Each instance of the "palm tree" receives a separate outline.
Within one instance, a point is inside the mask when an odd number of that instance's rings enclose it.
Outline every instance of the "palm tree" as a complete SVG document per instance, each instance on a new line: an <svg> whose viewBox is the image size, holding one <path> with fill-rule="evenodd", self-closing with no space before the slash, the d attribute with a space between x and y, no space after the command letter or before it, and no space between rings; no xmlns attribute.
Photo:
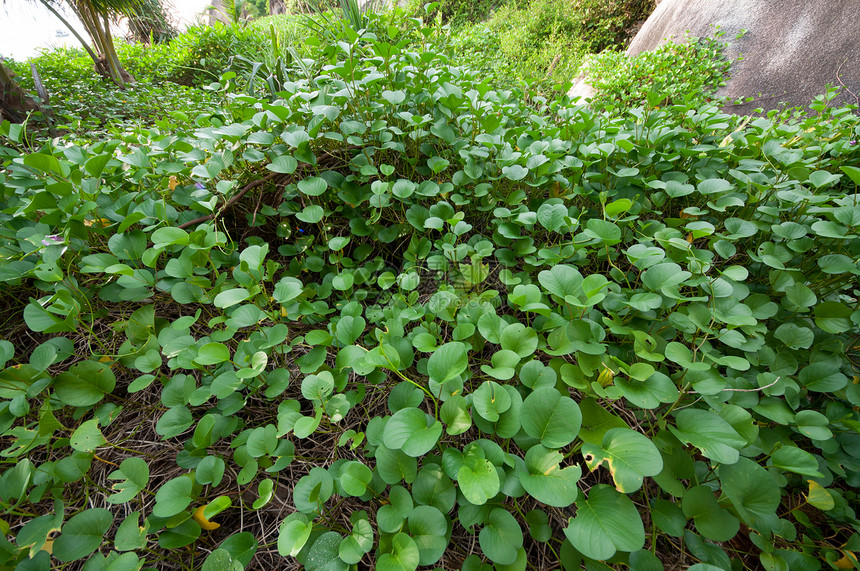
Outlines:
<svg viewBox="0 0 860 571"><path fill-rule="evenodd" d="M65 0L79 18L91 39L94 51L87 43L72 27L55 8L56 0L38 0L52 13L76 36L93 59L98 71L121 87L125 87L126 83L133 83L134 79L122 66L117 55L110 30L110 19L119 14L125 14L135 9L140 4L140 0Z"/></svg>

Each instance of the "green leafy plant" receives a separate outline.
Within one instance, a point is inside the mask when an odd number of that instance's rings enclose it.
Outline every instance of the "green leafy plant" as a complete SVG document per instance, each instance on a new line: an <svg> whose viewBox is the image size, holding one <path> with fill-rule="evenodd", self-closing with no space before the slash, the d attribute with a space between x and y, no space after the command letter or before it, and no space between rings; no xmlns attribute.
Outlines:
<svg viewBox="0 0 860 571"><path fill-rule="evenodd" d="M828 95L812 103L816 116L742 118L724 114L713 104L653 101L609 115L572 102L564 95L549 99L496 88L486 76L453 64L428 28L370 13L368 28L334 27L335 42L308 41L306 61L287 61L280 90L260 98L224 85L229 100L223 118L199 118L193 130L146 128L90 144L20 149L20 131L4 123L0 184L0 281L7 292L0 352L0 424L4 437L0 500L5 525L0 565L154 567L351 569L483 568L512 569L592 566L733 568L757 558L762 567L808 569L849 564L858 548L857 364L860 152L855 108L828 108ZM422 41L400 43L403 31L416 29Z"/></svg>

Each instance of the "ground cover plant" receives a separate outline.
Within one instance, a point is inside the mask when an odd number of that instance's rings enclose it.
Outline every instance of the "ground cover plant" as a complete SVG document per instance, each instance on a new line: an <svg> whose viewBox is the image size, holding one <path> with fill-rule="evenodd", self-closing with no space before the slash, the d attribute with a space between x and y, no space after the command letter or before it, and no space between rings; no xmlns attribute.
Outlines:
<svg viewBox="0 0 860 571"><path fill-rule="evenodd" d="M498 2L464 2L455 0L440 3L437 14L442 21L450 23L451 32L448 44L459 59L513 85L525 81L547 93L551 92L555 85L573 81L584 57L601 52L608 47L625 45L629 38L628 34L638 21L644 20L654 7L653 2L638 0L615 1L593 0L567 0L560 2L541 0Z"/></svg>
<svg viewBox="0 0 860 571"><path fill-rule="evenodd" d="M713 105L646 105L610 115L559 98L527 100L521 91L496 89L483 75L453 63L415 21L364 32L334 27L333 42L311 39L275 95L232 94L224 113L189 127L169 123L84 146L49 141L29 151L19 125L0 126L0 280L4 285L0 349L0 466L0 564L28 569L464 569L693 568L817 569L855 565L859 541L855 510L860 463L858 350L860 249L860 127L852 108L829 109L824 97L814 105L819 114L795 121L728 116Z"/></svg>
<svg viewBox="0 0 860 571"><path fill-rule="evenodd" d="M669 105L685 101L694 105L701 105L712 100L717 90L724 85L732 64L724 55L726 43L722 41L723 33L716 29L711 38L696 38L686 37L678 41L669 41L656 49L631 57L618 50L606 50L587 59L579 73L588 76L588 82L594 90L593 104L604 107L611 106L622 111L630 107L647 104L650 97L652 105Z"/></svg>

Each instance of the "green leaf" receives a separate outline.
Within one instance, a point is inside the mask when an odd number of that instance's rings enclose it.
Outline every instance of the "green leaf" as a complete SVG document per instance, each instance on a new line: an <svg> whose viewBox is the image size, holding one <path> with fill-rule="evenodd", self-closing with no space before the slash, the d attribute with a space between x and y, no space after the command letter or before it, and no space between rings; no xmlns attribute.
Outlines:
<svg viewBox="0 0 860 571"><path fill-rule="evenodd" d="M699 449L702 454L714 461L723 464L734 464L739 459L739 450L746 445L746 440L739 435L727 421L712 412L698 409L688 408L680 410L675 416L677 428L669 426L670 431L682 442L691 444Z"/></svg>
<svg viewBox="0 0 860 571"><path fill-rule="evenodd" d="M815 457L811 454L795 446L786 445L777 449L772 455L770 460L772 465L792 472L818 478L823 478L824 476L819 470L819 464Z"/></svg>
<svg viewBox="0 0 860 571"><path fill-rule="evenodd" d="M420 560L420 552L414 540L405 533L398 533L391 539L390 551L382 554L377 561L376 571L414 571L418 567Z"/></svg>
<svg viewBox="0 0 860 571"><path fill-rule="evenodd" d="M446 518L440 510L431 506L424 505L415 507L408 518L409 534L415 542L419 552L419 566L434 565L443 555L448 545L448 540L446 536L448 525Z"/></svg>
<svg viewBox="0 0 860 571"><path fill-rule="evenodd" d="M63 175L63 171L57 158L50 154L38 153L30 153L23 156L23 164L30 167L44 172L50 174L56 174Z"/></svg>
<svg viewBox="0 0 860 571"><path fill-rule="evenodd" d="M427 453L436 445L443 429L442 424L431 417L421 410L413 407L407 407L398 411L388 420L383 437L383 442L385 446L393 450L401 450L406 454L412 457L420 457Z"/></svg>
<svg viewBox="0 0 860 571"><path fill-rule="evenodd" d="M776 511L780 504L781 496L778 484L767 470L749 459L741 457L735 464L719 466L718 472L722 489L731 501L742 521L763 533L769 533L778 526L778 517Z"/></svg>
<svg viewBox="0 0 860 571"><path fill-rule="evenodd" d="M159 228L152 233L151 238L155 247L161 248L173 245L184 245L188 244L189 236L187 232L180 228L167 226Z"/></svg>
<svg viewBox="0 0 860 571"><path fill-rule="evenodd" d="M536 444L527 451L523 465L517 471L520 482L527 493L544 504L555 507L567 507L575 501L578 495L577 483L581 475L581 469L577 466L572 466L561 469L559 465L563 458L561 453Z"/></svg>
<svg viewBox="0 0 860 571"><path fill-rule="evenodd" d="M365 514L362 510L358 517L354 517L356 512L349 518L353 521L353 526L352 533L341 542L338 550L339 558L348 564L353 565L359 563L366 553L370 551L373 545L373 529Z"/></svg>
<svg viewBox="0 0 860 571"><path fill-rule="evenodd" d="M323 505L332 495L334 491L334 483L332 477L326 469L319 467L313 467L309 473L298 480L293 489L293 503L299 511L306 514L319 511Z"/></svg>
<svg viewBox="0 0 860 571"><path fill-rule="evenodd" d="M582 416L578 405L569 397L563 396L554 388L547 387L535 390L524 399L521 414L523 430L529 435L540 440L542 444L548 448L560 448L569 444L574 440L581 426Z"/></svg>
<svg viewBox="0 0 860 571"><path fill-rule="evenodd" d="M294 557L300 552L310 537L313 525L304 514L296 512L286 517L279 529L279 536L277 542L277 548L280 555Z"/></svg>
<svg viewBox="0 0 860 571"><path fill-rule="evenodd" d="M499 416L511 407L511 397L503 387L497 383L492 381L485 381L472 395L472 407L481 417L490 422L495 422L499 420Z"/></svg>
<svg viewBox="0 0 860 571"><path fill-rule="evenodd" d="M211 552L206 558L200 571L241 571L245 568L240 562L235 560L226 550L219 548Z"/></svg>
<svg viewBox="0 0 860 571"><path fill-rule="evenodd" d="M323 207L316 205L310 205L305 207L302 211L296 214L296 218L309 224L314 224L321 221L325 214Z"/></svg>
<svg viewBox="0 0 860 571"><path fill-rule="evenodd" d="M223 308L230 307L248 299L251 295L249 291L243 288L233 288L220 293L214 298L213 303L216 307Z"/></svg>
<svg viewBox="0 0 860 571"><path fill-rule="evenodd" d="M240 562L244 568L248 566L258 548L258 543L254 535L249 532L240 532L232 535L225 539L218 548L228 551L233 559Z"/></svg>
<svg viewBox="0 0 860 571"><path fill-rule="evenodd" d="M150 474L148 465L142 458L136 457L130 457L123 460L118 469L112 472L107 476L110 480L120 480L110 487L116 492L107 497L107 501L113 504L125 503L129 501L148 485Z"/></svg>
<svg viewBox="0 0 860 571"><path fill-rule="evenodd" d="M490 513L486 524L479 533L479 543L484 554L496 564L507 565L514 563L517 559L518 551L523 545L523 537L522 530L513 515L503 508L495 508Z"/></svg>
<svg viewBox="0 0 860 571"><path fill-rule="evenodd" d="M308 196L318 196L324 193L328 186L327 182L322 177L310 177L312 178L305 179L298 182L298 187L299 191Z"/></svg>
<svg viewBox="0 0 860 571"><path fill-rule="evenodd" d="M435 350L428 360L427 369L429 377L434 381L441 384L460 376L466 369L468 362L466 344L459 342L451 342L442 345Z"/></svg>
<svg viewBox="0 0 860 571"><path fill-rule="evenodd" d="M202 528L192 519L187 519L175 527L169 528L161 532L158 538L158 542L159 546L165 549L178 549L194 543L200 536Z"/></svg>
<svg viewBox="0 0 860 571"><path fill-rule="evenodd" d="M526 327L518 322L507 326L502 331L500 337L500 344L503 350L508 350L514 352L522 358L532 355L538 346L538 336L534 329Z"/></svg>
<svg viewBox="0 0 860 571"><path fill-rule="evenodd" d="M376 517L377 523L380 530L386 533L395 533L399 531L408 516L412 511L414 507L413 501L410 494L406 489L399 485L393 485L388 496L389 503L382 506L377 510Z"/></svg>
<svg viewBox="0 0 860 571"><path fill-rule="evenodd" d="M230 352L228 347L222 343L218 342L205 343L198 351L198 355L194 358L194 362L200 365L212 365L224 362L230 360Z"/></svg>
<svg viewBox="0 0 860 571"><path fill-rule="evenodd" d="M110 368L102 363L94 361L83 361L74 365L67 371L56 376L53 383L55 394L65 404L76 407L84 407L93 405L101 401L105 394L111 393L114 389L116 384L116 378Z"/></svg>
<svg viewBox="0 0 860 571"><path fill-rule="evenodd" d="M774 336L781 341L790 349L796 350L799 349L808 349L812 344L814 340L814 333L808 327L800 327L793 323L782 323L774 332Z"/></svg>
<svg viewBox="0 0 860 571"><path fill-rule="evenodd" d="M298 163L296 159L288 155L282 155L275 158L272 163L265 165L267 169L276 173L285 174L292 174L296 170Z"/></svg>
<svg viewBox="0 0 860 571"><path fill-rule="evenodd" d="M182 475L167 481L161 486L155 496L156 504L152 510L152 514L157 517L169 518L181 512L190 505L192 499L191 497L193 482L188 476Z"/></svg>
<svg viewBox="0 0 860 571"><path fill-rule="evenodd" d="M134 511L125 518L117 530L114 541L114 548L118 551L129 551L143 549L146 544L149 527L149 523L145 519L143 527L139 525L141 513L138 511Z"/></svg>
<svg viewBox="0 0 860 571"><path fill-rule="evenodd" d="M157 433L166 439L175 437L181 434L190 428L194 421L192 414L186 406L177 406L168 409L159 419L155 428Z"/></svg>
<svg viewBox="0 0 860 571"><path fill-rule="evenodd" d="M269 503L274 494L274 481L268 478L266 478L259 483L258 488L258 499L254 501L252 508L256 510L260 509Z"/></svg>
<svg viewBox="0 0 860 571"><path fill-rule="evenodd" d="M617 491L624 493L631 493L642 487L644 476L653 476L659 474L663 468L662 456L656 446L645 436L628 428L614 428L607 431L600 447L587 443L583 445L582 450L588 468L592 471L605 462L615 482Z"/></svg>
<svg viewBox="0 0 860 571"><path fill-rule="evenodd" d="M104 445L107 441L99 429L97 419L91 419L81 424L72 434L69 442L71 447L75 450L83 452L92 452L100 446Z"/></svg>
<svg viewBox="0 0 860 571"><path fill-rule="evenodd" d="M597 560L606 560L614 556L618 551L632 552L642 548L645 540L644 527L636 507L630 499L608 486L600 484L591 488L587 499L576 502L577 508L576 518L570 518L568 527L564 529L565 536L577 550L587 557Z"/></svg>
<svg viewBox="0 0 860 571"><path fill-rule="evenodd" d="M699 485L692 488L685 493L682 502L682 509L687 518L693 518L698 532L703 536L711 540L720 542L729 540L736 535L739 530L739 521L726 510L719 506L713 491L706 486Z"/></svg>
<svg viewBox="0 0 860 571"><path fill-rule="evenodd" d="M416 458L409 456L399 449L391 449L382 445L376 449L377 470L381 479L388 484L396 484L402 481L410 483L414 480L417 473L417 462Z"/></svg>
<svg viewBox="0 0 860 571"><path fill-rule="evenodd" d="M113 523L113 516L110 511L102 508L86 509L70 519L63 525L61 534L53 543L53 556L60 561L67 562L79 560L89 555L101 545L105 538L106 533Z"/></svg>
<svg viewBox="0 0 860 571"><path fill-rule="evenodd" d="M507 166L502 168L502 174L507 178L513 181L518 181L523 179L530 171L524 167L520 165L516 165Z"/></svg>
<svg viewBox="0 0 860 571"><path fill-rule="evenodd" d="M473 448L465 454L463 465L457 471L457 481L464 497L471 503L477 505L482 505L498 494L500 487L499 475L495 466L488 460L484 456L482 449L478 448Z"/></svg>
<svg viewBox="0 0 860 571"><path fill-rule="evenodd" d="M833 435L830 429L830 420L823 414L819 412L811 410L801 410L795 416L795 420L799 432L804 435L813 440L823 441L831 439Z"/></svg>
<svg viewBox="0 0 860 571"><path fill-rule="evenodd" d="M454 436L466 432L472 425L472 418L469 412L469 407L465 398L459 395L454 395L446 400L440 409L440 419L447 425L446 432L450 435Z"/></svg>
<svg viewBox="0 0 860 571"><path fill-rule="evenodd" d="M361 496L367 491L367 487L373 476L372 470L367 466L360 462L356 461L348 461L341 466L338 480L345 493L350 496Z"/></svg>

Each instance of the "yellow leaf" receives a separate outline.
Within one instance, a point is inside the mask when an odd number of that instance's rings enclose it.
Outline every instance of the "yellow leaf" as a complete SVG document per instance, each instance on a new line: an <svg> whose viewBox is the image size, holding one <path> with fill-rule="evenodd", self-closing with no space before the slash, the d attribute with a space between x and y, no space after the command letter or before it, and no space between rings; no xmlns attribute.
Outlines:
<svg viewBox="0 0 860 571"><path fill-rule="evenodd" d="M170 191L174 191L178 183L176 176L170 176L169 181L169 189Z"/></svg>
<svg viewBox="0 0 860 571"><path fill-rule="evenodd" d="M102 356L99 360L99 362L104 363L110 363L114 360L109 356L105 355L106 356Z"/></svg>
<svg viewBox="0 0 860 571"><path fill-rule="evenodd" d="M42 545L41 550L44 551L49 552L47 553L52 554L53 545L54 541L52 540L46 540L44 544Z"/></svg>
<svg viewBox="0 0 860 571"><path fill-rule="evenodd" d="M202 505L197 508L193 514L193 518L203 530L214 530L219 528L220 524L212 522L205 518L204 513L203 513L206 506Z"/></svg>
<svg viewBox="0 0 860 571"><path fill-rule="evenodd" d="M602 387L606 387L612 384L614 378L614 374L612 370L607 367L605 367L598 376L597 381Z"/></svg>
<svg viewBox="0 0 860 571"><path fill-rule="evenodd" d="M809 493L807 496L807 502L811 505L823 511L831 510L835 505L835 501L828 490L816 482L808 479L809 489Z"/></svg>
<svg viewBox="0 0 860 571"><path fill-rule="evenodd" d="M858 562L857 556L853 552L849 551L841 550L843 557L838 560L834 562L835 566L840 569L855 569Z"/></svg>

